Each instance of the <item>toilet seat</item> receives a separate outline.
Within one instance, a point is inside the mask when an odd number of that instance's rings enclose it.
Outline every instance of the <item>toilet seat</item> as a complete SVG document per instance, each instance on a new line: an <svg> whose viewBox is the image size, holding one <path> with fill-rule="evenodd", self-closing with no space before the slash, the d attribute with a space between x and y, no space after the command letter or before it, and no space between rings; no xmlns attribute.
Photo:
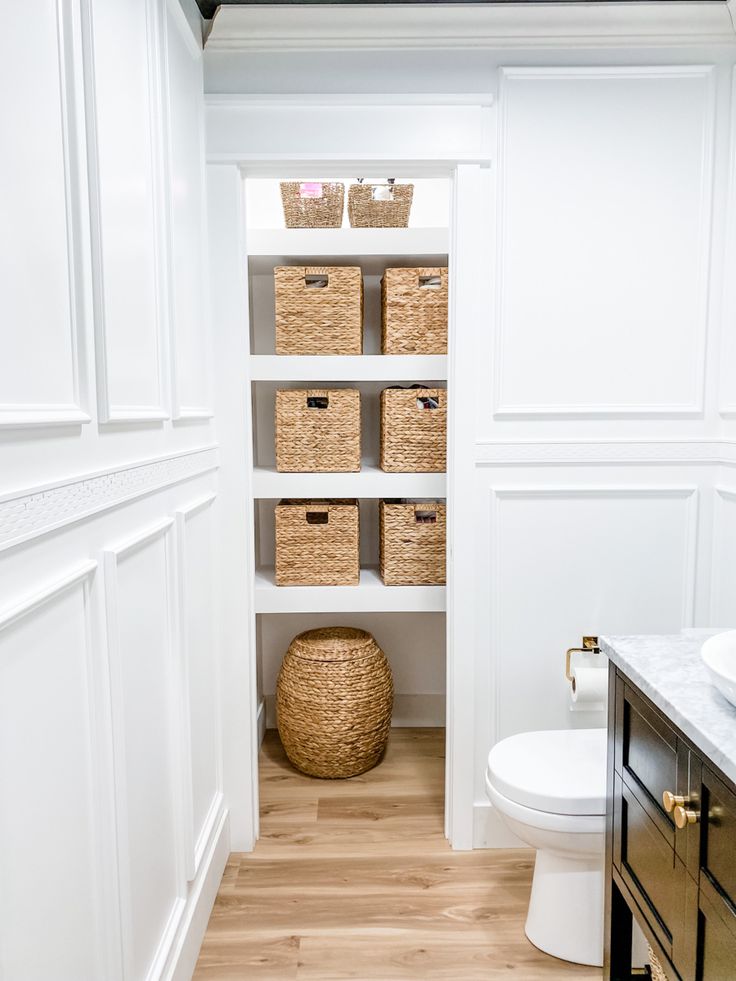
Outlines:
<svg viewBox="0 0 736 981"><path fill-rule="evenodd" d="M606 773L607 733L605 729L580 729L521 733L507 738L495 745L489 753L486 780L489 795L498 794L510 804L534 813L557 817L596 816L603 820L606 810ZM532 820L526 822L538 827L542 826Z"/></svg>
<svg viewBox="0 0 736 981"><path fill-rule="evenodd" d="M605 833L606 814L573 815L556 813L534 809L518 803L500 793L491 782L488 771L487 770L485 780L487 794L492 804L502 813L528 827L546 831L564 834L582 834L601 835Z"/></svg>

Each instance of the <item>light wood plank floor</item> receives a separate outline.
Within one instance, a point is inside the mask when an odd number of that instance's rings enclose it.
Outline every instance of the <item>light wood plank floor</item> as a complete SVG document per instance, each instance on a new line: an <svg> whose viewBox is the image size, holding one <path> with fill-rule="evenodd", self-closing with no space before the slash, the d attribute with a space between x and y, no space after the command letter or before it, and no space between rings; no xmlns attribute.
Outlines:
<svg viewBox="0 0 736 981"><path fill-rule="evenodd" d="M540 953L526 939L523 928L532 872L533 852L526 850L452 852L443 836L444 731L433 729L395 729L385 759L374 771L346 781L318 781L292 770L275 732L268 732L261 754L261 837L253 854L233 854L228 863L200 954L193 981L407 981L492 981L504 977L527 981L600 981L601 971L569 964Z"/></svg>

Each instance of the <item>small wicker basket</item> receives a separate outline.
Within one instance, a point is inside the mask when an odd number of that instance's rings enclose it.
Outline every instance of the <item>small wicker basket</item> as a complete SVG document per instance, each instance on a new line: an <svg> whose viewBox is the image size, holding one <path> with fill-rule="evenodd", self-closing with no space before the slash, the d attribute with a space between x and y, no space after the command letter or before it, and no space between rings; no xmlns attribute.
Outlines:
<svg viewBox="0 0 736 981"><path fill-rule="evenodd" d="M393 700L393 685L390 667L384 654L369 632L347 627L332 627L307 631L295 637L285 654L277 681L276 705L279 734L286 753L292 764L304 773L321 778L345 778L365 772L377 764L384 753L390 729Z"/></svg>
<svg viewBox="0 0 736 981"><path fill-rule="evenodd" d="M286 228L311 228L342 227L344 204L344 184L333 182L328 183L318 182L281 182L280 187Z"/></svg>
<svg viewBox="0 0 736 981"><path fill-rule="evenodd" d="M380 465L385 472L443 472L446 467L446 446L447 414L446 393L445 389L433 389L417 387L409 389L395 388L384 389L381 394Z"/></svg>
<svg viewBox="0 0 736 981"><path fill-rule="evenodd" d="M361 269L357 267L315 267L281 266L275 268L275 317L276 353L286 355L362 355L363 287Z"/></svg>
<svg viewBox="0 0 736 981"><path fill-rule="evenodd" d="M358 472L361 467L361 441L360 392L355 389L337 389L333 390L278 390L276 394L275 423L276 470L280 472Z"/></svg>
<svg viewBox="0 0 736 981"><path fill-rule="evenodd" d="M359 556L359 509L357 500L282 500L275 508L275 581L277 586L344 585L358 585L360 579Z"/></svg>
<svg viewBox="0 0 736 981"><path fill-rule="evenodd" d="M441 585L446 583L446 505L441 502L415 502L383 500L380 504L380 574L385 585Z"/></svg>
<svg viewBox="0 0 736 981"><path fill-rule="evenodd" d="M651 946L649 946L649 955L651 971L651 977L652 981L668 981L668 978L657 956Z"/></svg>
<svg viewBox="0 0 736 981"><path fill-rule="evenodd" d="M350 185L348 192L348 215L352 227L376 227L387 228L408 226L414 188L414 184L369 184L358 183Z"/></svg>
<svg viewBox="0 0 736 981"><path fill-rule="evenodd" d="M443 267L429 268L386 268L382 281L382 353L391 355L414 354L443 354L447 352L448 318L448 269Z"/></svg>

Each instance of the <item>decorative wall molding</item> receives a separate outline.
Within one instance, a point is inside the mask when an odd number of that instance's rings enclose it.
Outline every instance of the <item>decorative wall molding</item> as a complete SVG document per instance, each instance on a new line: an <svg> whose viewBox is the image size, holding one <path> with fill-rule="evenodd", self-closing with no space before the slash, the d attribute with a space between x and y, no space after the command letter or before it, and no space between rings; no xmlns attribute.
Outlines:
<svg viewBox="0 0 736 981"><path fill-rule="evenodd" d="M565 465L579 466L602 465L716 465L736 460L736 443L717 439L681 439L677 440L625 439L561 439L557 440L480 441L476 443L474 452L476 465L480 467L510 465L546 466Z"/></svg>
<svg viewBox="0 0 736 981"><path fill-rule="evenodd" d="M504 67L500 68L497 211L498 243L496 257L496 292L489 377L493 377L494 402L492 415L495 420L525 420L591 418L629 419L666 418L676 419L700 417L704 411L706 368L706 346L710 297L715 108L716 95L714 65L628 65L594 66ZM618 402L561 400L548 404L509 400L503 390L507 358L504 338L508 329L506 291L508 257L514 253L506 241L509 233L507 176L514 167L508 163L509 93L512 84L529 81L552 83L560 81L593 82L612 79L626 81L651 81L686 79L704 80L708 88L702 115L702 154L699 191L699 227L697 249L697 350L693 365L695 396L693 401L664 401L641 402L635 399Z"/></svg>
<svg viewBox="0 0 736 981"><path fill-rule="evenodd" d="M85 0L82 5L84 16L83 46L87 100L87 154L90 190L93 301L98 415L100 423L160 423L171 416L166 402L164 362L169 355L167 323L169 315L169 298L167 288L165 210L162 206L164 189L162 119L162 71L161 38L162 0L147 1L140 23L146 33L147 53L147 85L148 97L146 109L151 147L148 180L150 187L153 229L153 240L155 348L156 353L154 369L157 399L150 404L132 404L118 400L110 382L110 333L106 287L105 250L106 223L104 213L101 157L100 112L110 108L99 106L100 68L96 43L92 0Z"/></svg>
<svg viewBox="0 0 736 981"><path fill-rule="evenodd" d="M736 261L736 66L731 73L731 95L729 159L728 189L726 207L725 271L721 310L721 325L719 341L720 351L720 371L718 381L718 391L719 413L724 418L736 418L736 340L734 326L736 319L736 285L731 271ZM729 7L733 14L736 9L736 3L731 3Z"/></svg>
<svg viewBox="0 0 736 981"><path fill-rule="evenodd" d="M0 551L175 484L215 470L219 467L219 454L217 446L210 446L145 461L133 463L120 468L84 475L74 479L0 497Z"/></svg>
<svg viewBox="0 0 736 981"><path fill-rule="evenodd" d="M329 6L325 8L314 7L222 6L216 11L206 42L207 51L294 51L478 48L582 48L687 43L692 45L735 43L736 31L725 4L684 3L577 5L558 3L519 5L414 7L397 5L391 11L389 32L384 21L369 8Z"/></svg>
<svg viewBox="0 0 736 981"><path fill-rule="evenodd" d="M218 779L218 790L214 797L206 825L195 842L193 771L189 667L189 649L186 620L186 611L188 607L188 586L186 564L187 523L193 516L214 503L217 494L209 492L174 512L177 543L178 635L177 660L182 681L179 686L181 729L179 741L183 758L183 811L186 879L191 882L197 876L204 849L202 835L207 839L213 821L212 808L217 811L222 800L221 783Z"/></svg>
<svg viewBox="0 0 736 981"><path fill-rule="evenodd" d="M16 428L78 425L89 422L91 418L86 408L86 383L84 363L84 340L87 309L85 285L87 255L84 243L82 203L86 190L84 166L84 100L78 64L79 25L76 5L65 0L56 0L55 12L58 66L59 104L64 176L64 200L66 216L67 283L69 303L66 313L70 334L70 361L72 402L68 404L34 403L0 403L0 428ZM10 137L22 142L24 134L18 133Z"/></svg>

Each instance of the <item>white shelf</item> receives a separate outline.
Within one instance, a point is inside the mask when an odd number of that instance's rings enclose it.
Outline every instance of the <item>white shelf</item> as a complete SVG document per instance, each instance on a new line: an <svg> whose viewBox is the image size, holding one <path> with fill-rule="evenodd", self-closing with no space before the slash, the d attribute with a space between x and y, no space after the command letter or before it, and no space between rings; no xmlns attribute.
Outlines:
<svg viewBox="0 0 736 981"><path fill-rule="evenodd" d="M446 498L446 473L387 473L375 465L364 465L359 473L278 473L274 467L255 467L253 471L253 497L266 499L287 497L304 498L383 498Z"/></svg>
<svg viewBox="0 0 736 981"><path fill-rule="evenodd" d="M433 255L442 256L447 255L449 247L449 232L447 228L392 228L388 229L343 227L334 229L250 229L247 234L247 251L249 256L290 257L354 257L391 255L396 256Z"/></svg>
<svg viewBox="0 0 736 981"><path fill-rule="evenodd" d="M324 356L250 355L250 378L255 381L383 381L390 382L420 379L427 381L445 381L447 377L447 355L382 355Z"/></svg>
<svg viewBox="0 0 736 981"><path fill-rule="evenodd" d="M308 613L373 612L445 612L445 586L384 586L377 571L374 567L361 569L360 585L356 586L275 586L273 568L258 568L255 578L255 613Z"/></svg>

